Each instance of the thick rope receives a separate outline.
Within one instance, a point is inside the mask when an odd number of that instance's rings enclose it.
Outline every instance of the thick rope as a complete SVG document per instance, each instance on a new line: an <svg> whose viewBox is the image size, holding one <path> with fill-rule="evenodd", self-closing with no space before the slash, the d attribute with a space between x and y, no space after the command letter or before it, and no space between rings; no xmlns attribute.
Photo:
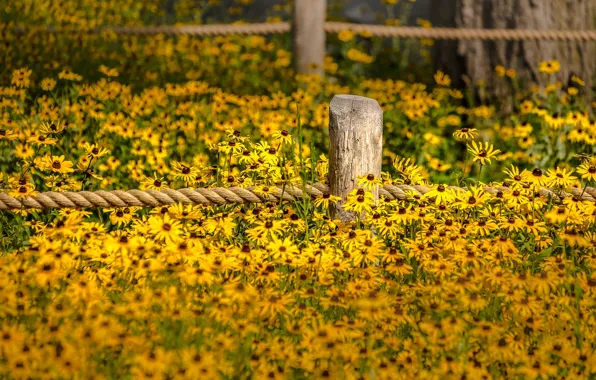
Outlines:
<svg viewBox="0 0 596 380"><path fill-rule="evenodd" d="M290 23L284 22L278 23L235 24L219 24L197 25L175 26L152 26L130 27L106 27L102 30L109 30L121 34L165 34L176 35L180 34L200 36L203 35L207 36L220 35L257 35L280 34L289 32L292 29Z"/></svg>
<svg viewBox="0 0 596 380"><path fill-rule="evenodd" d="M390 26L370 24L359 24L339 22L325 22L325 32L338 33L345 30L350 30L354 32L365 32L371 36L380 37L415 38L419 39L478 40L543 40L566 41L596 41L596 30L552 30L494 29L445 28L437 27L430 28L397 26ZM87 31L93 33L104 31L110 31L120 34L144 35L155 34L208 36L221 35L262 35L288 33L291 29L291 24L287 22L273 23L231 24L145 26L131 27L118 27L108 26ZM69 33L78 32L77 30L67 29L45 28L45 32L60 32ZM0 30L6 29L4 25Z"/></svg>
<svg viewBox="0 0 596 380"><path fill-rule="evenodd" d="M471 40L469 39L488 40L532 40L585 41L596 40L596 30L547 30L501 29L445 28L435 27L429 28L397 26L390 26L367 24L355 24L339 22L326 22L325 27L325 31L333 33L338 33L344 30L350 30L354 32L366 32L372 36L381 37L415 38L424 39Z"/></svg>
<svg viewBox="0 0 596 380"><path fill-rule="evenodd" d="M15 198L0 192L0 211L15 209L45 209L68 208L104 208L138 206L143 207L157 207L179 203L185 204L212 205L258 203L271 201L276 202L282 199L286 201L294 201L307 197L321 197L329 193L328 185L321 183L310 185L306 184L303 192L302 187L290 186L278 186L269 188L266 194L255 192L254 188L242 188L238 187L222 188L216 188L148 190L128 190L65 192L42 192L33 197ZM418 185L399 185L385 184L379 191L379 195L388 200L408 200L418 198L432 189L426 186ZM578 200L596 202L596 188L588 187L584 189L573 188L565 192L556 192L544 188L539 191L540 196L550 197L554 202L560 202L562 198L573 197ZM498 197L511 188L505 187L494 187L486 186L483 190ZM457 187L448 187L456 191L465 191L465 189Z"/></svg>

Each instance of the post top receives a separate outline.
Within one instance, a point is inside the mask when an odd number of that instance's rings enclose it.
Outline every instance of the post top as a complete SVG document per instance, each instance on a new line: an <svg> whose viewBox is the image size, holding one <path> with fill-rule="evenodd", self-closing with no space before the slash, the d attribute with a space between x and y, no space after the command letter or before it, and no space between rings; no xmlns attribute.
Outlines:
<svg viewBox="0 0 596 380"><path fill-rule="evenodd" d="M338 94L340 95L335 95L332 101L352 101L369 102L378 104L378 102L374 99L366 97L356 95L344 94Z"/></svg>
<svg viewBox="0 0 596 380"><path fill-rule="evenodd" d="M378 102L374 99L366 97L355 95L343 94L335 95L330 104L330 113L336 112L341 113L349 112L357 109L359 112L363 112L367 113L370 112L377 113L382 115L382 110Z"/></svg>

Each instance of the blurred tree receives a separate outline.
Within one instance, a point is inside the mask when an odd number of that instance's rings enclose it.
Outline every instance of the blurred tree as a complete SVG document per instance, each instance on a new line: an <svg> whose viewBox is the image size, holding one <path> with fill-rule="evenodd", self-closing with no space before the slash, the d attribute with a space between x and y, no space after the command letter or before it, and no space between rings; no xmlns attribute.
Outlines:
<svg viewBox="0 0 596 380"><path fill-rule="evenodd" d="M494 75L495 67L500 65L508 69L515 69L518 77L526 79L537 84L542 84L549 78L538 70L540 61L559 60L561 68L555 77L565 85L573 74L585 80L586 90L592 88L596 71L596 42L541 41L494 41L463 40L459 41L437 41L435 55L438 68L451 74L455 81L461 81L462 73L474 83L483 82L488 94L499 94L507 91L508 83ZM540 29L565 30L587 30L596 29L596 0L432 0L433 13L431 18L434 25L467 28ZM591 91L586 91L587 96L591 96Z"/></svg>

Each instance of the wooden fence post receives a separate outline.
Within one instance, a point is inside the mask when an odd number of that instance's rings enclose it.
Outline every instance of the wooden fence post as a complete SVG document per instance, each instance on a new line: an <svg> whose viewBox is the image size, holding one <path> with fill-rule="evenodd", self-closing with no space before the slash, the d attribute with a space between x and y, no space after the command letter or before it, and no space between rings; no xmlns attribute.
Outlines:
<svg viewBox="0 0 596 380"><path fill-rule="evenodd" d="M358 176L374 175L376 179L381 175L382 153L383 111L376 100L364 97L351 95L336 95L330 103L330 113L329 130L330 138L329 161L329 182L331 194L343 197L342 201L330 208L332 217L347 221L354 218L353 214L342 209L343 202L350 191L357 187ZM376 201L378 198L378 187L373 193Z"/></svg>
<svg viewBox="0 0 596 380"><path fill-rule="evenodd" d="M326 37L324 26L326 17L326 10L327 0L295 0L293 27L293 52L297 73L302 74L315 74L324 75L324 70L325 45Z"/></svg>

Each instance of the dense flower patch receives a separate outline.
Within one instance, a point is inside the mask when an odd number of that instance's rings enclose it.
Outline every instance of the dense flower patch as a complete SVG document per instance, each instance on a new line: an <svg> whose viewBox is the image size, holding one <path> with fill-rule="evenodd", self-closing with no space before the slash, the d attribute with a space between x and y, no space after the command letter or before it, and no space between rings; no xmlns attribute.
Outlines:
<svg viewBox="0 0 596 380"><path fill-rule="evenodd" d="M381 177L362 176L344 206L359 215L351 224L332 219L328 207L340 199L332 195L298 201L210 207L177 205L153 209L129 208L0 212L0 375L17 378L389 378L546 378L550 377L589 378L596 376L595 318L596 294L596 203L572 197L552 197L539 190L547 186L556 194L594 184L596 127L581 79L574 76L566 86L554 81L542 87L525 86L513 70L497 66L495 75L512 84L510 97L479 105L472 90L452 89L449 76L437 71L433 84L356 76L378 56L362 46L375 46L368 37L347 31L337 36L343 43L339 61L330 56L326 62L327 79L294 75L284 40L259 37L199 39L185 37L116 37L110 34L52 37L48 34L5 34L13 48L27 36L31 43L2 57L8 68L0 88L0 190L18 198L43 192L109 189L249 186L266 195L275 186L326 181L329 169L326 154L329 99L337 93L354 93L377 99L385 112L384 172ZM370 190L384 183L426 185L432 190L422 196L412 193L408 201L373 200ZM549 60L538 67L545 79L559 70L559 62ZM58 54L65 42L80 44L78 54ZM503 190L487 193L484 183ZM88 52L93 59L81 64Z"/></svg>

